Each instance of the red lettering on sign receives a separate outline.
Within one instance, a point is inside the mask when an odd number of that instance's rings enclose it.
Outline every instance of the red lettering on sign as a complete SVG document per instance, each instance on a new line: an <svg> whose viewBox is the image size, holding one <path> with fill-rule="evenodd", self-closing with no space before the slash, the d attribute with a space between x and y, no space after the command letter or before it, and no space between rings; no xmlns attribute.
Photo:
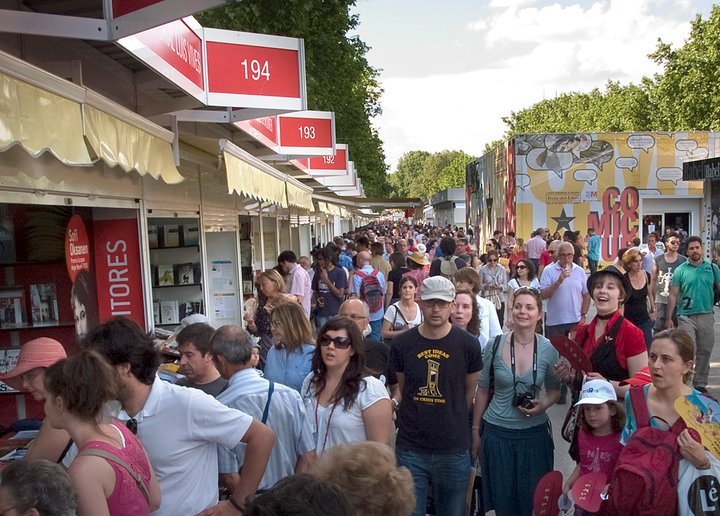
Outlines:
<svg viewBox="0 0 720 516"><path fill-rule="evenodd" d="M589 212L588 217L588 228L593 228L601 239L601 260L606 261L613 261L616 257L619 249L627 246L638 233L639 215L639 191L634 187L627 187L622 192L616 187L610 187L602 195L602 212Z"/></svg>

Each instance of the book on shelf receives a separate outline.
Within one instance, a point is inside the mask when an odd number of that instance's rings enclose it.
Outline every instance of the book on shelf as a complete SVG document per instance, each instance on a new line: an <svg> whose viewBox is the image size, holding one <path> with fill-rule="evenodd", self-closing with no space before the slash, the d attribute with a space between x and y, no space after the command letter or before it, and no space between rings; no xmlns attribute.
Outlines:
<svg viewBox="0 0 720 516"><path fill-rule="evenodd" d="M24 299L24 289L0 289L0 327L5 328L9 328L22 326L26 320L25 318L24 309L25 304Z"/></svg>
<svg viewBox="0 0 720 516"><path fill-rule="evenodd" d="M175 284L174 266L171 264L162 264L157 266L158 286L170 286Z"/></svg>
<svg viewBox="0 0 720 516"><path fill-rule="evenodd" d="M193 223L185 224L182 225L182 245L187 246L193 246L199 244L199 227L197 222Z"/></svg>
<svg viewBox="0 0 720 516"><path fill-rule="evenodd" d="M20 349L18 348L8 348L4 349L0 349L0 373L5 373L15 368L19 359ZM3 382L0 382L0 392L14 392L15 390Z"/></svg>
<svg viewBox="0 0 720 516"><path fill-rule="evenodd" d="M32 320L33 325L46 325L57 324L59 320L56 287L54 283L43 283L41 284L31 284L29 290L30 291Z"/></svg>
<svg viewBox="0 0 720 516"><path fill-rule="evenodd" d="M179 304L177 300L164 300L160 302L160 324L177 324L180 322L179 313Z"/></svg>
<svg viewBox="0 0 720 516"><path fill-rule="evenodd" d="M195 301L189 300L187 301L180 302L179 307L179 321L190 315L203 313L203 305L202 301Z"/></svg>
<svg viewBox="0 0 720 516"><path fill-rule="evenodd" d="M160 324L160 305L159 301L153 301L153 312L154 324L156 325Z"/></svg>
<svg viewBox="0 0 720 516"><path fill-rule="evenodd" d="M162 230L159 234L162 236L162 240L161 247L176 247L180 245L180 229L178 224L166 224L162 226Z"/></svg>
<svg viewBox="0 0 720 516"><path fill-rule="evenodd" d="M158 247L158 225L148 225L148 236L149 248L153 249Z"/></svg>
<svg viewBox="0 0 720 516"><path fill-rule="evenodd" d="M194 274L194 268L192 263L185 263L176 265L175 276L177 285L189 285L195 283Z"/></svg>

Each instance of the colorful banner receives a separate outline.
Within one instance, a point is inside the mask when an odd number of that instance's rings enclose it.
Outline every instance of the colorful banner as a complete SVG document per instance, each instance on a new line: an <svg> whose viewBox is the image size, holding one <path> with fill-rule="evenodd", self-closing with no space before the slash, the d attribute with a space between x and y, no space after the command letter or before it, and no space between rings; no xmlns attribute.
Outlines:
<svg viewBox="0 0 720 516"><path fill-rule="evenodd" d="M134 320L144 331L145 323L141 263L137 218L128 219L101 220L93 222L94 230L94 255L95 259L100 322L105 322L115 316L124 316Z"/></svg>
<svg viewBox="0 0 720 516"><path fill-rule="evenodd" d="M591 133L518 135L468 166L475 166L475 177L468 173L468 188L474 191L476 208L493 216L482 217L483 226L479 231L487 238L495 229L516 231L518 237L527 239L537 227L549 228L550 232L580 231L583 237L590 226L602 237L601 261L613 261L620 247L624 247L637 235L644 241L648 231L641 223L642 202L648 199L701 199L703 195L703 181L682 181L682 164L686 161L715 157L720 154L719 133L705 132L654 133ZM504 190L513 194L504 200L505 220L491 219L504 216L500 207L486 206L488 198L495 204ZM691 215L697 223L700 216L699 209ZM507 147L507 160L502 160L502 150ZM661 230L658 224L647 222L657 231ZM475 212L468 217L478 217ZM510 222L514 214L516 222ZM667 211L672 211L669 203Z"/></svg>

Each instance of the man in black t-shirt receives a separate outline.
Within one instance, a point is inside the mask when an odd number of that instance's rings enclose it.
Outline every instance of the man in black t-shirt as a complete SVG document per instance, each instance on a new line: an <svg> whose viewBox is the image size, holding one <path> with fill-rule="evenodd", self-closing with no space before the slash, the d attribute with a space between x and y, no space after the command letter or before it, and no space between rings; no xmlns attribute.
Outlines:
<svg viewBox="0 0 720 516"><path fill-rule="evenodd" d="M199 389L216 398L227 387L228 381L220 375L213 362L210 344L210 340L215 330L209 324L199 322L187 326L180 331L176 338L180 355L180 372L186 377L177 381L177 385Z"/></svg>
<svg viewBox="0 0 720 516"><path fill-rule="evenodd" d="M462 516L465 512L465 498L470 467L469 449L471 437L468 414L482 365L482 353L477 339L470 334L451 325L449 319L453 308L455 291L452 282L440 275L423 280L421 292L424 320L422 324L394 338L391 350L390 367L397 379L397 385L392 387L394 404L398 407L396 452L399 465L408 467L413 476L417 504L414 514L425 514L428 486L432 485L437 515Z"/></svg>

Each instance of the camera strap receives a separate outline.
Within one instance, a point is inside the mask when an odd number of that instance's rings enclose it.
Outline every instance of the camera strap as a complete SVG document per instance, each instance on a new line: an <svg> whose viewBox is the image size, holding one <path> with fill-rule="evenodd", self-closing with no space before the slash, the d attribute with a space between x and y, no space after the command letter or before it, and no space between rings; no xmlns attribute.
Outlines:
<svg viewBox="0 0 720 516"><path fill-rule="evenodd" d="M515 389L517 383L516 376L516 365L515 354L514 335L514 331L510 337L510 353L511 369L513 377L513 389ZM537 335L536 333L534 338L533 357L533 363L532 367L533 381L532 387L535 388L537 381Z"/></svg>

